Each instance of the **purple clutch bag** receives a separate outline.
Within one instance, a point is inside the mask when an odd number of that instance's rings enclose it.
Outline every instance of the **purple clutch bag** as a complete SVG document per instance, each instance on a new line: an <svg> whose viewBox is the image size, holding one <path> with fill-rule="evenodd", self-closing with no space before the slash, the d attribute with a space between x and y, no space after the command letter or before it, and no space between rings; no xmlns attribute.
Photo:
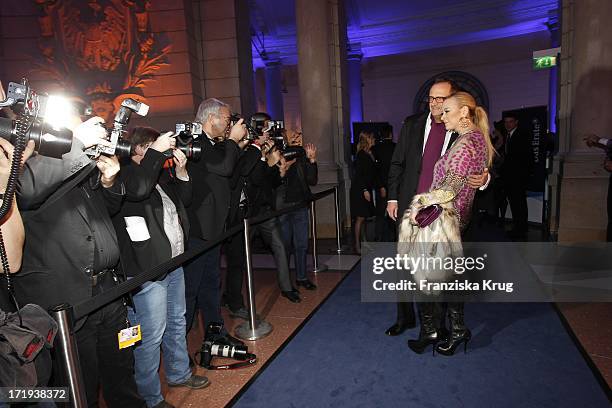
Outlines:
<svg viewBox="0 0 612 408"><path fill-rule="evenodd" d="M420 228L425 228L438 218L442 212L442 207L436 204L429 206L425 207L418 212L415 218L417 223Z"/></svg>

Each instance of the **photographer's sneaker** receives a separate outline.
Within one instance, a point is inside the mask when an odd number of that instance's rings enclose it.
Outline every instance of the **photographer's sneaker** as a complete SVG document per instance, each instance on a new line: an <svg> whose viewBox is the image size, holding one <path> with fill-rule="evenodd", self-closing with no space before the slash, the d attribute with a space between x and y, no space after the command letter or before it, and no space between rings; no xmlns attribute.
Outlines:
<svg viewBox="0 0 612 408"><path fill-rule="evenodd" d="M207 377L193 374L189 379L182 383L175 384L171 383L167 383L169 387L184 387L192 389L201 389L206 387L211 384Z"/></svg>

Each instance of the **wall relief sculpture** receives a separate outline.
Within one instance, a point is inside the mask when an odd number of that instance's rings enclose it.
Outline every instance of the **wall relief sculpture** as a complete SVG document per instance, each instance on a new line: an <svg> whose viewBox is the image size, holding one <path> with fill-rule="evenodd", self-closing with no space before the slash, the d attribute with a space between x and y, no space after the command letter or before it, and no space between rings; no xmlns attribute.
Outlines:
<svg viewBox="0 0 612 408"><path fill-rule="evenodd" d="M109 120L123 99L127 97L144 100L143 89L154 78L153 74L167 64L167 55L171 47L151 31L149 19L150 0L34 0L40 9L39 23L41 34L39 45L43 58L37 62L32 70L53 81L70 93L82 97L85 102L91 105L95 114Z"/></svg>

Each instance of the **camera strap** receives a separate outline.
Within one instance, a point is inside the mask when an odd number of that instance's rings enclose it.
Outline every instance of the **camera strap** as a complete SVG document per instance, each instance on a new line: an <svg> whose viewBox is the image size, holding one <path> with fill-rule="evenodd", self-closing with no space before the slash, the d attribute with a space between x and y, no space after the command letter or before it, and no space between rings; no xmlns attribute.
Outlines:
<svg viewBox="0 0 612 408"><path fill-rule="evenodd" d="M211 365L213 364L205 365L201 365L201 352L197 352L194 357L195 362L199 365L209 370L229 370L236 369L249 366L254 364L257 362L257 358L255 354L249 353L246 354L247 358L246 360L234 363L222 365ZM198 362L198 355L200 355L200 358Z"/></svg>

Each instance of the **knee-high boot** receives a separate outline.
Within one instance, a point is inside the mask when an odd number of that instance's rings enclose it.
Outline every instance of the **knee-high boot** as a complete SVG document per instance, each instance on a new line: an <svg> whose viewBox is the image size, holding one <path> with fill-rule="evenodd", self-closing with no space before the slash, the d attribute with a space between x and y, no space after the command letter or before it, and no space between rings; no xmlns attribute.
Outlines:
<svg viewBox="0 0 612 408"><path fill-rule="evenodd" d="M453 355L458 347L463 343L464 345L464 353L467 349L467 344L471 338L471 334L470 330L466 328L464 321L464 302L448 302L448 311L451 329L451 332L447 339L437 344L436 349L438 353L449 356Z"/></svg>
<svg viewBox="0 0 612 408"><path fill-rule="evenodd" d="M433 302L420 302L418 305L418 311L420 322L420 329L418 338L414 340L408 340L408 345L410 349L419 354L422 354L429 345L435 345L439 340L438 334L434 319L434 314L435 306ZM431 351L435 353L435 348Z"/></svg>

